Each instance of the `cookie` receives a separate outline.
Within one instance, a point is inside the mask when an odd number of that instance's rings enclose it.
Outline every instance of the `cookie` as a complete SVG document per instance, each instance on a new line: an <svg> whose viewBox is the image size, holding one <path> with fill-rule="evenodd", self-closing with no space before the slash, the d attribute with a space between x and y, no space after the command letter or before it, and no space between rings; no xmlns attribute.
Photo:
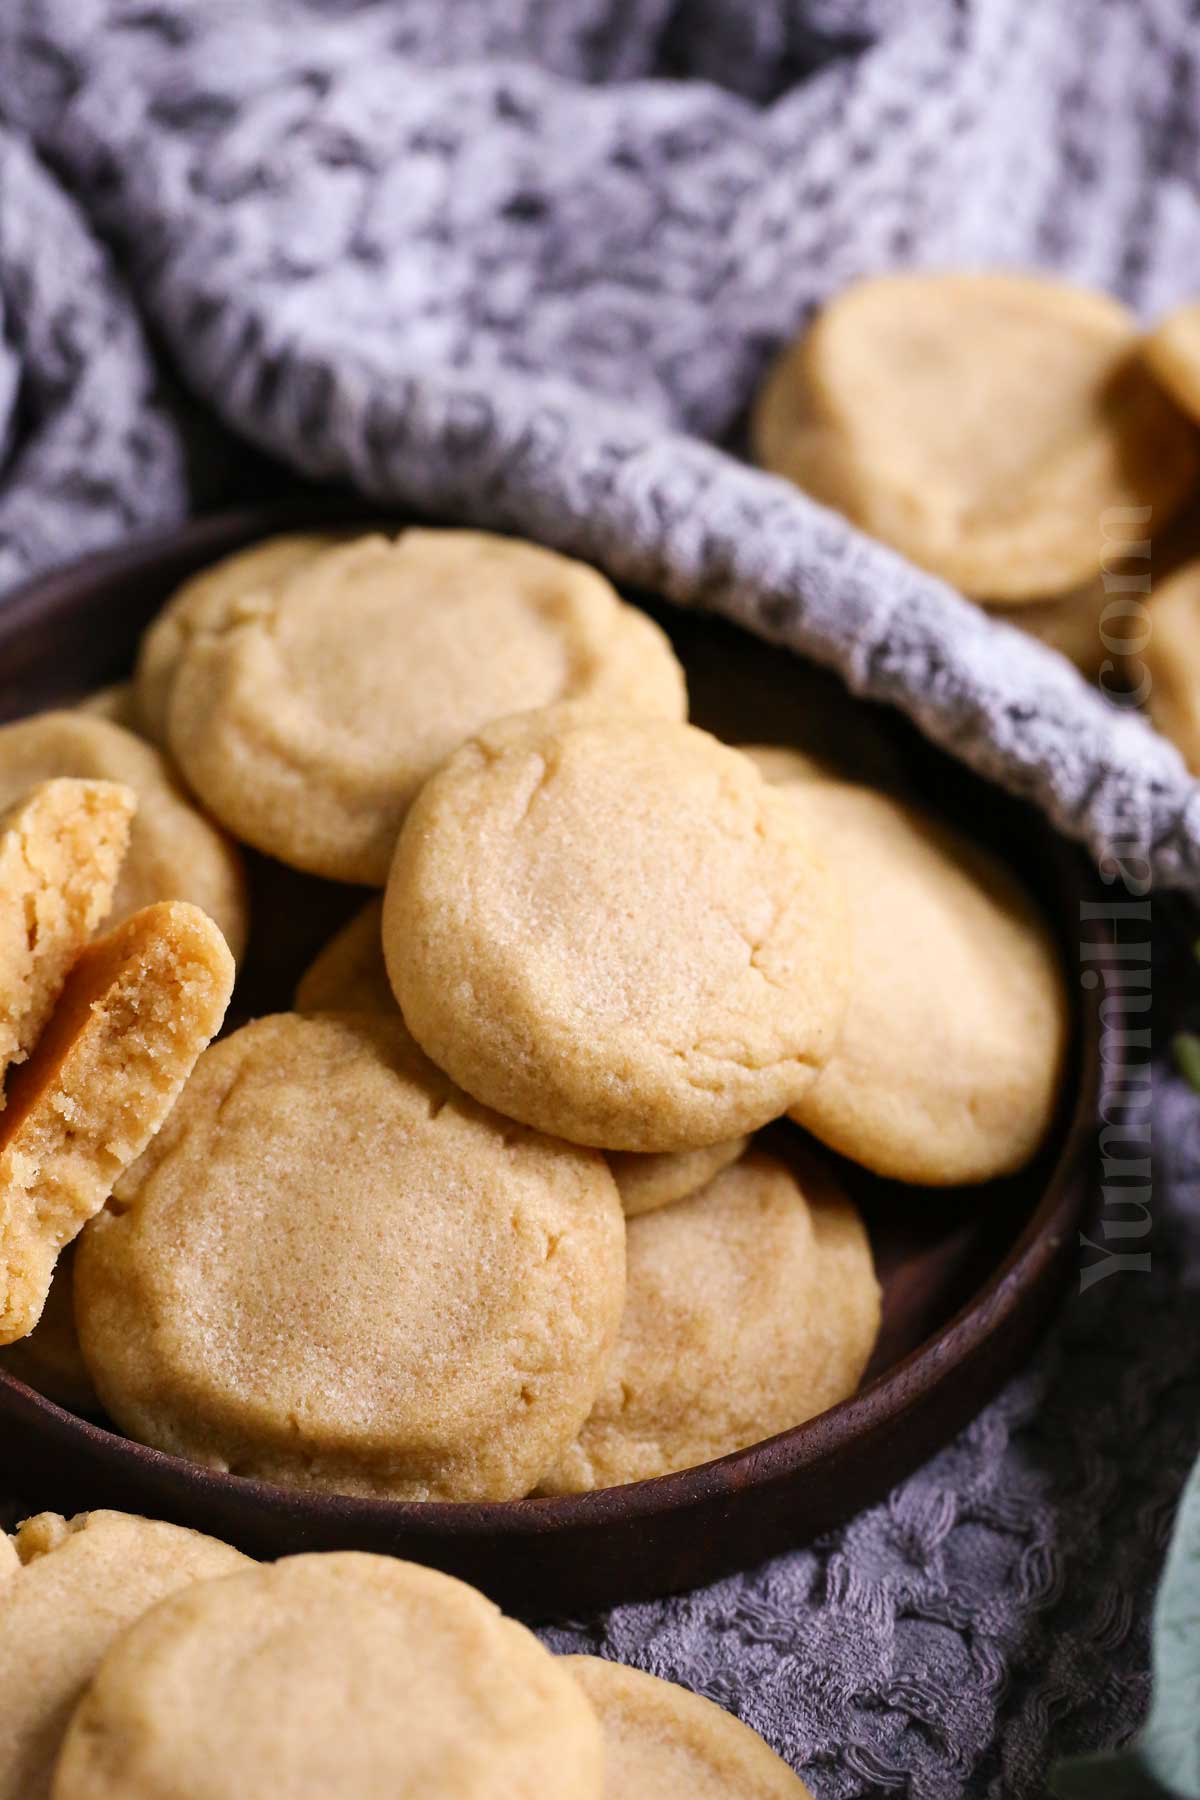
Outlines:
<svg viewBox="0 0 1200 1800"><path fill-rule="evenodd" d="M60 1255L41 1316L30 1334L0 1349L0 1372L15 1378L66 1410L91 1417L102 1409L84 1362L74 1322L73 1291L74 1242Z"/></svg>
<svg viewBox="0 0 1200 1800"><path fill-rule="evenodd" d="M915 1184L944 1186L985 1181L1022 1168L1041 1144L1054 1116L1069 1037L1070 1015L1059 955L1051 931L1025 890L999 860L915 807L854 784L812 779L802 762L795 778L781 786L840 874L848 908L854 972L841 1040L824 1071L791 1112L818 1139L877 1173Z"/></svg>
<svg viewBox="0 0 1200 1800"><path fill-rule="evenodd" d="M1095 681L1107 664L1108 687L1116 686L1116 660L1111 644L1127 630L1117 610L1110 610L1112 600L1120 596L1109 589L1103 575L1064 595L1007 606L988 606L991 616L1017 627L1061 653L1090 680Z"/></svg>
<svg viewBox="0 0 1200 1800"><path fill-rule="evenodd" d="M652 1154L612 1152L608 1158L626 1217L633 1217L689 1197L746 1151L749 1140L744 1136L695 1150Z"/></svg>
<svg viewBox="0 0 1200 1800"><path fill-rule="evenodd" d="M479 1593L446 1575L381 1555L338 1553L295 1556L181 1593L144 1618L109 1652L72 1722L61 1754L54 1800L146 1800L171 1793L206 1800L259 1800L260 1795L320 1795L326 1800L429 1796L429 1800L603 1800L603 1745L597 1717L566 1666Z"/></svg>
<svg viewBox="0 0 1200 1800"><path fill-rule="evenodd" d="M133 683L127 681L110 685L90 693L77 703L75 710L105 719L135 733L143 731Z"/></svg>
<svg viewBox="0 0 1200 1800"><path fill-rule="evenodd" d="M606 1149L654 1152L699 1148L751 1131L796 1103L833 1050L845 1003L844 922L837 884L793 811L746 759L693 726L564 706L499 722L456 753L426 786L405 822L385 898L383 942L391 982L408 1026L430 1056L466 1090L504 1114L573 1141Z"/></svg>
<svg viewBox="0 0 1200 1800"><path fill-rule="evenodd" d="M904 273L859 281L826 307L809 330L777 363L758 400L752 429L756 458L918 563L976 598L1015 603L1064 593L1097 575L1105 548L1101 517L1110 508L1151 507L1160 527L1194 487L1199 467L1193 429L1150 376L1141 357L1138 321L1114 300L1045 278L1007 274Z"/></svg>
<svg viewBox="0 0 1200 1800"><path fill-rule="evenodd" d="M1177 746L1192 773L1200 773L1200 559L1189 562L1156 585L1150 605L1150 633L1141 654L1144 676L1149 678L1148 706L1153 723Z"/></svg>
<svg viewBox="0 0 1200 1800"><path fill-rule="evenodd" d="M812 1800L811 1792L757 1734L721 1708L675 1684L608 1660L575 1654L562 1662L581 1686L600 1721L604 1743L606 1800L663 1800L675 1796L689 1800Z"/></svg>
<svg viewBox="0 0 1200 1800"><path fill-rule="evenodd" d="M422 783L451 751L492 718L564 698L626 705L682 719L687 705L681 670L663 633L643 614L624 604L597 571L536 546L472 531L407 531L394 540L375 535L318 556L281 586L193 636L177 669L169 710L168 739L190 785L234 835L311 874L383 887L402 818Z"/></svg>
<svg viewBox="0 0 1200 1800"><path fill-rule="evenodd" d="M41 783L0 816L0 1082L9 1066L26 1058L42 1029L75 959L110 909L137 802L131 789L116 784L62 779Z"/></svg>
<svg viewBox="0 0 1200 1800"><path fill-rule="evenodd" d="M386 971L381 938L382 901L377 898L367 903L321 950L299 981L293 1002L298 1013L337 1011L394 1014L397 1008Z"/></svg>
<svg viewBox="0 0 1200 1800"><path fill-rule="evenodd" d="M208 628L224 629L243 607L252 615L261 595L272 596L290 575L340 541L340 533L291 533L272 536L225 557L182 583L142 636L133 686L139 726L155 743L166 745L171 693L178 668L191 638Z"/></svg>
<svg viewBox="0 0 1200 1800"><path fill-rule="evenodd" d="M0 1535L0 1557L10 1564L7 1578L0 1567L0 1800L49 1800L58 1750L75 1706L112 1643L146 1610L193 1582L226 1576L249 1564L234 1548L190 1530L116 1512L96 1511L67 1520L48 1513L24 1522L13 1540Z"/></svg>
<svg viewBox="0 0 1200 1800"><path fill-rule="evenodd" d="M134 1437L207 1465L295 1486L410 1499L508 1499L526 1493L576 1433L596 1395L618 1327L624 1292L624 1226L616 1189L603 1159L520 1128L469 1101L416 1050L399 1018L287 1014L254 1022L207 1051L167 1125L116 1188L116 1208L93 1221L76 1257L76 1318L85 1358L107 1411Z"/></svg>
<svg viewBox="0 0 1200 1800"><path fill-rule="evenodd" d="M241 859L233 845L183 796L165 759L154 747L111 721L76 710L43 713L0 727L0 808L10 805L38 782L61 776L117 782L131 789L137 797L137 808L109 919L113 925L141 908L160 900L188 900L209 914L221 928L236 958L243 951L247 929L247 900Z"/></svg>
<svg viewBox="0 0 1200 1800"><path fill-rule="evenodd" d="M1164 318L1146 337L1142 346L1145 359L1153 375L1175 402L1194 420L1200 420L1200 304L1193 302L1179 308Z"/></svg>
<svg viewBox="0 0 1200 1800"><path fill-rule="evenodd" d="M596 1405L576 1442L540 1486L543 1493L566 1494L639 1481L708 1462L795 1426L854 1393L879 1330L880 1298L867 1237L855 1210L818 1165L805 1165L802 1179L774 1157L754 1150L691 1198L628 1221L628 1293L620 1335Z"/></svg>
<svg viewBox="0 0 1200 1800"><path fill-rule="evenodd" d="M45 1302L58 1253L105 1203L117 1178L141 1153L170 1110L200 1052L219 1028L233 987L234 965L222 935L206 914L183 902L161 902L131 917L81 952L29 1060L18 1067L10 1079L6 1109L0 1116L0 1345L24 1336L35 1327Z"/></svg>

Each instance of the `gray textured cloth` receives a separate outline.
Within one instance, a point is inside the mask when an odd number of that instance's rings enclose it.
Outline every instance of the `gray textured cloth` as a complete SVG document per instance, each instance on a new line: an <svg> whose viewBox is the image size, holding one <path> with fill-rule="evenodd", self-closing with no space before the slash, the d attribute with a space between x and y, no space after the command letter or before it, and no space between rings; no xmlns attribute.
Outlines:
<svg viewBox="0 0 1200 1800"><path fill-rule="evenodd" d="M1174 752L1133 715L1109 707L1063 663L730 453L765 359L822 298L861 272L902 263L1035 262L1108 287L1149 313L1200 288L1200 82L1186 9L1165 0L323 0L8 0L0 13L0 441L0 581L190 504L174 413L155 393L148 330L232 434L315 476L471 521L514 526L684 602L713 608L839 669L858 692L893 702L972 765L1041 803L1062 829L1104 854L1144 852L1161 884L1200 892L1200 796ZM1101 1282L1080 1298L1036 1369L892 1500L816 1549L682 1600L635 1608L556 1634L678 1677L741 1711L805 1773L820 1800L907 1792L920 1800L1037 1795L1048 1754L1122 1738L1145 1706L1147 1605L1172 1505L1197 1440L1200 1123L1186 1089L1159 1070L1154 1124L1166 1151L1157 1193L1154 1271Z"/></svg>

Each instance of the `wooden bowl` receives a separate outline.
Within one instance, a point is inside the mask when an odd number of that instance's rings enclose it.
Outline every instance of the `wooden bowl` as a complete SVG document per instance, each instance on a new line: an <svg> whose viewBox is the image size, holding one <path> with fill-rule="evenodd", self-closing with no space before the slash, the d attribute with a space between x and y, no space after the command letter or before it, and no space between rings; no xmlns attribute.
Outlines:
<svg viewBox="0 0 1200 1800"><path fill-rule="evenodd" d="M1018 1177L963 1192L908 1191L843 1164L842 1173L867 1215L885 1295L884 1328L863 1389L820 1417L739 1453L679 1474L584 1496L490 1504L396 1503L289 1490L201 1469L65 1412L0 1372L0 1497L32 1510L114 1506L191 1524L261 1556L348 1547L403 1555L461 1575L525 1617L576 1613L703 1583L814 1537L876 1500L961 1429L1024 1362L1078 1261L1078 1228L1091 1183L1100 1070L1099 986L1088 992L1070 978L1079 1005L1060 1120L1037 1161ZM1081 901L1092 888L1082 860L1060 843L1028 808L1001 795L928 747L895 717L849 701L834 681L720 621L647 603L672 633L688 669L695 718L733 739L788 742L798 723L829 719L851 747L891 769L1019 868L1057 924L1067 969L1074 971L1082 942L1101 942L1102 924L1081 920ZM68 700L128 672L140 630L177 583L203 564L269 531L364 517L361 507L318 500L215 517L102 554L30 583L0 605L0 719ZM259 925L236 1003L242 1015L288 1005L294 975L362 893L308 880L259 858L253 859Z"/></svg>

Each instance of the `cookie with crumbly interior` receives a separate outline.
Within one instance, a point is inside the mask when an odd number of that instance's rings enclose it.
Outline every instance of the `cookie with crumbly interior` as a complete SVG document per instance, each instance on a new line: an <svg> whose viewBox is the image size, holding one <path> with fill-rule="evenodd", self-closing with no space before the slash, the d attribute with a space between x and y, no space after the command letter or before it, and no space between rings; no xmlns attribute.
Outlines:
<svg viewBox="0 0 1200 1800"><path fill-rule="evenodd" d="M344 925L320 951L301 978L294 993L295 1010L303 1013L337 1011L395 1014L397 1007L387 974L382 945L382 899L372 899Z"/></svg>
<svg viewBox="0 0 1200 1800"><path fill-rule="evenodd" d="M143 1619L109 1652L73 1719L59 1760L55 1800L146 1800L169 1793L200 1800L258 1800L263 1794L320 1796L333 1800L603 1800L603 1748L599 1724L579 1682L533 1636L469 1586L436 1571L375 1554L337 1553L290 1557L175 1596Z"/></svg>
<svg viewBox="0 0 1200 1800"><path fill-rule="evenodd" d="M272 595L291 574L340 541L342 533L298 532L274 535L228 555L189 578L174 593L149 626L141 639L133 687L139 725L154 742L166 746L171 692L179 665L192 638L207 628L222 629L242 608L252 612L259 595Z"/></svg>
<svg viewBox="0 0 1200 1800"><path fill-rule="evenodd" d="M610 1152L608 1158L627 1219L672 1203L696 1192L724 1168L742 1156L750 1140L743 1136L694 1150L649 1154Z"/></svg>
<svg viewBox="0 0 1200 1800"><path fill-rule="evenodd" d="M88 946L77 960L30 1058L13 1073L0 1123L0 1343L9 1343L31 1332L43 1310L58 1255L106 1201L117 1178L141 1153L169 1112L201 1051L219 1029L233 986L234 964L222 934L204 912L183 902L163 902L142 910Z"/></svg>
<svg viewBox="0 0 1200 1800"><path fill-rule="evenodd" d="M754 1731L713 1703L673 1683L608 1660L578 1654L564 1659L564 1665L579 1683L599 1718L605 1744L605 1800L666 1800L671 1795L696 1800L814 1800L808 1788Z"/></svg>
<svg viewBox="0 0 1200 1800"><path fill-rule="evenodd" d="M110 782L61 779L41 783L0 815L0 1082L9 1066L26 1059L52 1008L72 964L110 909L137 802L131 789Z"/></svg>
<svg viewBox="0 0 1200 1800"><path fill-rule="evenodd" d="M190 785L234 835L293 866L338 880L383 886L402 818L422 784L444 758L496 717L563 699L620 705L678 719L687 711L683 675L664 634L593 569L535 545L477 532L411 529L393 541L377 533L320 554L283 583L191 636L176 671L167 717L169 742Z"/></svg>
<svg viewBox="0 0 1200 1800"><path fill-rule="evenodd" d="M540 1484L543 1494L566 1494L639 1481L708 1462L800 1424L855 1392L880 1326L880 1295L865 1229L856 1211L822 1167L805 1164L801 1177L774 1157L753 1150L690 1198L628 1221L627 1296L621 1331L599 1398L576 1442Z"/></svg>
<svg viewBox="0 0 1200 1800"><path fill-rule="evenodd" d="M229 1546L191 1530L122 1513L95 1510L68 1520L46 1513L26 1521L12 1538L0 1538L0 1800L49 1800L59 1748L74 1709L112 1643L144 1612L191 1583L225 1576L248 1566L248 1559Z"/></svg>
<svg viewBox="0 0 1200 1800"><path fill-rule="evenodd" d="M65 1410L88 1416L100 1412L100 1404L83 1359L74 1322L73 1289L74 1242L60 1254L41 1316L30 1334L0 1349L0 1371L21 1381Z"/></svg>
<svg viewBox="0 0 1200 1800"><path fill-rule="evenodd" d="M75 1280L76 1320L84 1355L106 1409L133 1437L207 1465L298 1487L409 1499L510 1499L526 1493L576 1433L597 1394L617 1331L624 1294L624 1221L604 1158L524 1129L471 1102L417 1050L399 1017L281 1014L246 1026L206 1052L167 1125L116 1188L115 1206L93 1222L78 1249Z"/></svg>
<svg viewBox="0 0 1200 1800"><path fill-rule="evenodd" d="M757 401L752 431L757 459L972 597L1015 603L1064 593L1097 575L1106 544L1099 522L1109 508L1152 507L1156 526L1162 526L1195 486L1199 465L1193 428L1152 378L1143 362L1138 321L1114 300L1046 278L1005 273L918 272L857 281L824 308L810 328L778 361Z"/></svg>
<svg viewBox="0 0 1200 1800"><path fill-rule="evenodd" d="M787 1110L804 1092L832 1052L845 1004L845 943L841 895L818 846L747 758L690 725L566 706L500 721L457 752L427 784L405 822L385 898L383 940L389 975L405 1020L428 1054L466 1090L496 1110L567 1139L605 1149L654 1152L699 1148L745 1134Z"/></svg>
<svg viewBox="0 0 1200 1800"><path fill-rule="evenodd" d="M1193 302L1176 309L1161 320L1145 338L1142 348L1145 359L1153 375L1175 402L1194 420L1200 421L1200 303Z"/></svg>
<svg viewBox="0 0 1200 1800"><path fill-rule="evenodd" d="M1017 878L994 856L918 808L851 783L815 778L802 758L790 775L775 755L771 773L838 870L846 897L854 972L841 1040L820 1077L792 1109L792 1117L828 1145L879 1174L916 1184L944 1186L986 1181L1024 1167L1043 1140L1055 1113L1069 1040L1070 1013L1058 950L1047 923Z"/></svg>
<svg viewBox="0 0 1200 1800"><path fill-rule="evenodd" d="M11 805L37 783L61 776L120 783L137 796L137 807L108 922L115 924L139 909L160 900L185 899L207 911L223 931L235 956L240 956L246 940L248 918L245 879L241 858L235 847L184 795L164 756L150 744L110 720L75 709L40 713L0 727L0 807Z"/></svg>

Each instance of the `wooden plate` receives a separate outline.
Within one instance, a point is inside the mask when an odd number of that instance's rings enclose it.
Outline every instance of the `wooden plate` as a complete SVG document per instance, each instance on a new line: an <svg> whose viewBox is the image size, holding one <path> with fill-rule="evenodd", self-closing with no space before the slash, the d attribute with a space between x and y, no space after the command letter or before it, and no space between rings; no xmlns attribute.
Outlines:
<svg viewBox="0 0 1200 1800"><path fill-rule="evenodd" d="M1058 842L1031 811L974 779L891 716L848 700L832 679L718 621L647 604L673 633L688 670L696 720L735 740L803 741L815 722L886 779L895 773L1020 868L1058 926L1070 988L1078 997L1074 1048L1060 1119L1038 1161L1017 1178L960 1193L907 1190L844 1166L844 1175L867 1215L886 1297L883 1333L863 1390L819 1418L721 1461L660 1479L580 1497L495 1504L396 1503L296 1492L200 1469L67 1414L11 1377L0 1373L0 1499L64 1511L109 1505L188 1523L261 1555L349 1547L401 1554L458 1573L526 1617L579 1612L703 1583L815 1536L882 1496L972 1418L1026 1358L1078 1263L1078 1227L1090 1186L1100 1069L1098 1004L1104 988L1082 989L1074 976L1082 942L1101 942L1102 924L1080 920L1092 882L1081 859ZM129 671L139 631L180 579L212 559L269 531L363 517L362 508L319 500L216 517L100 555L31 583L0 605L0 718L70 699ZM361 896L252 859L258 926L236 1004L243 1015L288 1005L294 974Z"/></svg>

